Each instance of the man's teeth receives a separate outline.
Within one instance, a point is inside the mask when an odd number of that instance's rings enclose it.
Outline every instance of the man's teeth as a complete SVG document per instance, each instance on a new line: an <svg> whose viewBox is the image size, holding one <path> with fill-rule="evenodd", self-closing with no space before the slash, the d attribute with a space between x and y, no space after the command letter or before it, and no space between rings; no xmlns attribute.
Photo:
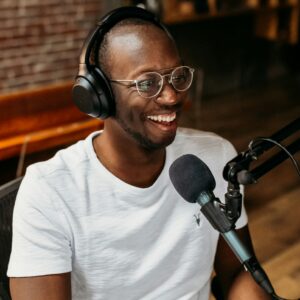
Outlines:
<svg viewBox="0 0 300 300"><path fill-rule="evenodd" d="M147 118L156 122L170 122L174 121L176 117L176 113L174 113L170 115L159 115L147 116Z"/></svg>

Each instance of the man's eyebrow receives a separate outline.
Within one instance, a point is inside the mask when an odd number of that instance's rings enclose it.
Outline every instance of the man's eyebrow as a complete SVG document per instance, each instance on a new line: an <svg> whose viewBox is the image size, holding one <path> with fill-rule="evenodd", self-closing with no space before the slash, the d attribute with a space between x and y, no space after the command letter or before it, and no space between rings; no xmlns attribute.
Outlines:
<svg viewBox="0 0 300 300"><path fill-rule="evenodd" d="M169 68L160 69L156 69L150 68L143 69L136 73L135 76L138 76L145 73L150 72L164 72L175 69L176 68L183 65L181 64L183 63L180 63L176 65Z"/></svg>
<svg viewBox="0 0 300 300"><path fill-rule="evenodd" d="M180 64L169 68L157 70L157 72L162 72L172 70L182 65Z"/></svg>

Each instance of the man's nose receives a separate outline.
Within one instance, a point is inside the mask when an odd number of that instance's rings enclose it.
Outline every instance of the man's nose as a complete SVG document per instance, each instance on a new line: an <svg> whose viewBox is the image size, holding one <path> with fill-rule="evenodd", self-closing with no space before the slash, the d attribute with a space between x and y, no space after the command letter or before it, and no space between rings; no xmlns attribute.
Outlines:
<svg viewBox="0 0 300 300"><path fill-rule="evenodd" d="M157 98L157 102L161 104L167 104L171 105L176 104L179 100L178 93L174 88L172 84L169 76L167 77L168 76L164 77L163 86L161 91Z"/></svg>

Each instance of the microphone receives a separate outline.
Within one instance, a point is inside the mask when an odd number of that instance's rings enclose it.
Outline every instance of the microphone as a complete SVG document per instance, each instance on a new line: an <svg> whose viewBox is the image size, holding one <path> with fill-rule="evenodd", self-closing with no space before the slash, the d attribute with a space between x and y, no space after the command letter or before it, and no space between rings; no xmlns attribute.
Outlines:
<svg viewBox="0 0 300 300"><path fill-rule="evenodd" d="M255 257L248 250L242 243L233 229L234 226L228 219L221 209L220 200L214 196L213 191L216 185L215 180L210 170L206 164L196 156L191 154L186 154L175 160L170 167L169 174L171 181L178 193L187 201L191 203L198 203L201 207L201 211L211 224L222 236L246 270L250 272L252 276L255 280L268 294L275 295L274 290L266 274Z"/></svg>

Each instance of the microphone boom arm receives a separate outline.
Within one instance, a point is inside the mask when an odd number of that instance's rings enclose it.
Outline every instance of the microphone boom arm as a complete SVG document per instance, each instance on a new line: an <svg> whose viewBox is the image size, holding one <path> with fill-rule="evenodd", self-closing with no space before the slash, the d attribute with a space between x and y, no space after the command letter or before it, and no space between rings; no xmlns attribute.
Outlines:
<svg viewBox="0 0 300 300"><path fill-rule="evenodd" d="M234 185L241 184L245 185L248 184L255 183L258 178L259 178L274 168L290 156L287 153L293 154L300 150L300 140L299 138L295 141L262 164L251 171L249 169L251 162L257 160L260 155L274 146L275 144L288 137L300 130L300 117L275 133L269 138L265 140L263 139L250 145L248 150L239 154L233 159L226 164L223 171L223 176L225 180ZM274 141L274 144L269 142L270 141Z"/></svg>
<svg viewBox="0 0 300 300"><path fill-rule="evenodd" d="M282 150L252 170L251 171L245 170L243 170L237 173L237 179L238 183L245 185L249 184L254 183L258 180L257 179L261 177L274 168L289 157L289 156L286 151ZM294 154L300 150L300 138L299 138L288 146L286 148L290 154Z"/></svg>

